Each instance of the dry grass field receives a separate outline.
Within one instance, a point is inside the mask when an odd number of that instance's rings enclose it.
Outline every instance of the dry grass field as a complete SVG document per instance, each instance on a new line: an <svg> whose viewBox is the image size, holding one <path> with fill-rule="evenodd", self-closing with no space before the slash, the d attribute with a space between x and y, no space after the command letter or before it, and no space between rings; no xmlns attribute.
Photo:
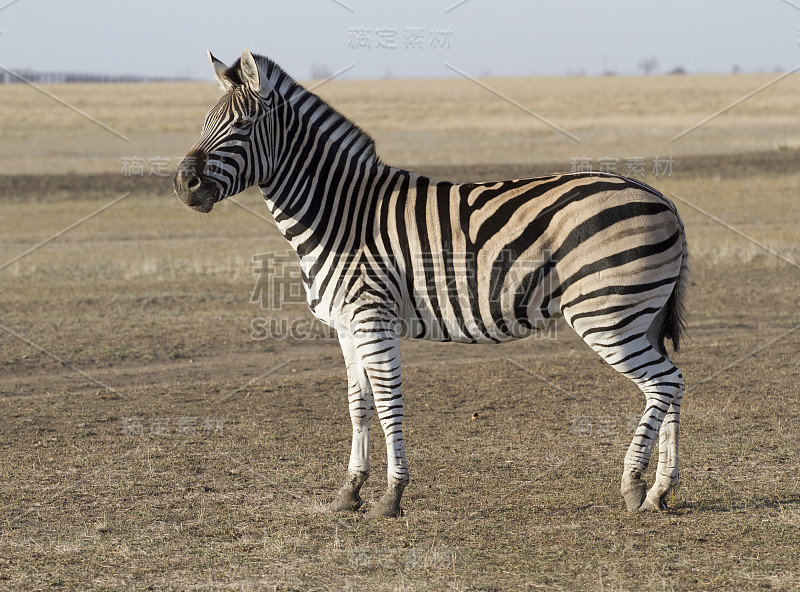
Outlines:
<svg viewBox="0 0 800 592"><path fill-rule="evenodd" d="M253 189L203 215L186 210L172 195L169 175L193 141L218 93L212 84L57 86L46 88L118 134L124 139L27 86L0 86L0 465L0 590L798 590L800 581L800 81L792 75L674 142L670 139L768 82L770 75L660 77L488 79L484 83L581 139L578 144L471 81L332 81L318 91L374 136L384 160L441 178L487 180L569 170L576 161L613 166L623 174L635 157L645 160L643 179L675 199L686 226L692 260L688 343L674 359L688 380L682 418L682 480L665 514L629 515L618 492L622 458L645 401L628 381L611 370L563 323L547 337L494 347L404 342L406 439L412 480L404 498L405 518L383 521L329 513L324 508L345 474L350 434L344 366L338 344L313 325L303 303L268 311L250 300L256 284L254 255L287 250ZM385 450L376 425L373 476L363 490L367 510L384 491ZM292 320L295 335L263 331Z"/></svg>

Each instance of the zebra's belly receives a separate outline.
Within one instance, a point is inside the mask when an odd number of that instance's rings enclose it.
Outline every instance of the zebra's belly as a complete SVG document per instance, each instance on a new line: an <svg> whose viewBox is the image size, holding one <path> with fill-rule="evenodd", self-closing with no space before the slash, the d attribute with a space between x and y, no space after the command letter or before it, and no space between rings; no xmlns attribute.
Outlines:
<svg viewBox="0 0 800 592"><path fill-rule="evenodd" d="M553 334L555 327L555 318L561 315L544 316L537 309L534 314L523 318L489 318L485 319L473 317L443 317L434 315L429 311L414 310L412 314L398 320L398 335L405 338L420 339L432 341L466 343L499 343L517 340L535 335L546 336Z"/></svg>

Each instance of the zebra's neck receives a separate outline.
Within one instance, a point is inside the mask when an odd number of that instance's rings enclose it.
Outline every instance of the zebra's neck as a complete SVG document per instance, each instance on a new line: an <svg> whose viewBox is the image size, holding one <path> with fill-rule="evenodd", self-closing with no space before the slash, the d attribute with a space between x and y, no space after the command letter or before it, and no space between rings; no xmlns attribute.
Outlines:
<svg viewBox="0 0 800 592"><path fill-rule="evenodd" d="M357 219L372 211L376 190L374 181L387 167L380 162L371 137L321 99L290 79L286 80L279 87L283 101L274 111L271 174L267 183L260 187L279 228L301 258L322 247L329 251L350 252L364 237L358 235L363 226Z"/></svg>
<svg viewBox="0 0 800 592"><path fill-rule="evenodd" d="M380 188L375 181L385 176L389 167L380 163L350 158L345 154L312 168L304 168L286 175L284 182L261 187L262 192L278 228L301 258L321 249L330 252L348 253L358 249L364 241L367 228L371 227L375 210L380 194Z"/></svg>

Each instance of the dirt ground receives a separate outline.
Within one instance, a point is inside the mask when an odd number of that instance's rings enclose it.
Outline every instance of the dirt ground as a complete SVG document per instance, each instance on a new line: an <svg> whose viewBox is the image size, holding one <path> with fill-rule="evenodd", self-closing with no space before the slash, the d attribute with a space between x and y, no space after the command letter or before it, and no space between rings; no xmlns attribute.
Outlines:
<svg viewBox="0 0 800 592"><path fill-rule="evenodd" d="M149 135L106 158L90 124L50 114L53 129L27 132L11 117L2 133L29 146L44 145L48 133L64 141L43 148L56 165L40 171L37 159L0 145L8 166L0 185L0 590L796 590L800 589L800 205L800 151L796 146L797 94L777 88L762 99L783 112L772 118L758 98L677 147L669 176L652 174L653 160L673 134L764 81L708 77L675 82L697 92L681 112L679 94L658 93L682 119L660 117L659 144L630 148L648 159L644 178L674 200L685 222L692 260L688 341L673 359L687 377L681 431L682 477L665 514L629 515L619 494L622 459L645 402L635 386L608 367L562 322L548 335L494 347L404 341L405 436L411 473L401 520L367 520L363 514L330 514L324 507L344 479L351 440L344 365L338 344L295 298L276 307L256 298L261 258L288 253L256 190L228 200L207 216L188 211L173 197L168 175L120 175L120 155L155 155L165 135L171 156L192 144L204 112L184 114L176 127L150 121ZM415 171L453 180L505 179L570 169L570 156L620 154L650 113L604 120L601 111L560 119L588 140L578 148L567 145L553 158L498 164L516 145L507 142L495 158L451 165L413 133L396 140L402 126L377 107L388 92L363 97L364 84L351 94L373 124L397 155L414 153ZM559 82L585 94L605 92L602 109L614 104L615 84L629 85L632 108L652 108L640 81L587 80ZM63 91L81 107L129 133L135 116L82 88ZM385 486L385 447L377 424L372 439L373 474L363 491L366 511L380 498ZM491 95L478 104L493 126L506 121L495 142L528 135ZM557 91L536 81L515 83L533 105L539 92L558 110ZM157 109L159 91L180 98L179 88L158 87L142 108ZM449 127L436 136L435 146L452 144ZM210 87L190 104L209 108ZM617 130L610 144L604 146L603 126ZM25 106L25 88L8 97ZM674 82L660 77L654 84L662 90ZM439 103L430 109L432 121L441 116Z"/></svg>
<svg viewBox="0 0 800 592"><path fill-rule="evenodd" d="M799 270L764 251L743 265L729 259L713 265L694 255L690 299L690 341L674 359L688 379L682 426L682 483L671 498L668 514L639 516L626 513L617 490L622 458L644 400L632 385L612 371L562 323L547 337L498 346L403 343L407 442L412 479L404 500L405 518L367 521L362 515L332 515L323 508L345 474L349 441L344 369L337 343L323 334L309 340L310 317L300 303L269 311L250 302L255 280L250 270L135 273L136 249L148 254L155 230L135 217L138 208L164 206L159 218L175 216L204 242L210 233L231 246L274 231L248 211L229 205L211 222L184 213L171 201L162 179L68 176L2 178L5 206L56 208L77 190L87 202L130 189L141 202L115 214L126 224L88 227L31 255L33 271L11 265L3 270L0 384L2 412L0 480L0 589L434 590L579 589L667 590L796 589L800 586L800 488L798 484ZM688 159L684 176L771 174L797 173L800 154L782 153ZM122 245L131 268L93 276L83 268L57 264L59 253L75 248L113 252ZM383 493L385 454L379 429L373 440L374 474L364 491L367 508ZM256 319L306 319L295 339L266 338ZM518 176L509 169L434 167L428 172L443 177ZM680 204L690 233L702 231L703 217ZM798 208L781 212L786 223L798 223ZM13 232L25 235L26 220L19 218ZM752 166L743 172L736 158Z"/></svg>

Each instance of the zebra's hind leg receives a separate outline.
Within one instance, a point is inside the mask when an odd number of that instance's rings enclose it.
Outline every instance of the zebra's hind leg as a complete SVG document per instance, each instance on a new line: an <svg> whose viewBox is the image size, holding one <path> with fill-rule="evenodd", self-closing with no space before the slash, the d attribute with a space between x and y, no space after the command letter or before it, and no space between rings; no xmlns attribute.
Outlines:
<svg viewBox="0 0 800 592"><path fill-rule="evenodd" d="M647 494L645 500L639 510L667 510L665 498L678 483L679 479L678 456L679 426L680 407L683 391L681 376L679 372L677 378L681 384L680 392L676 394L662 423L659 434L659 456L655 482Z"/></svg>
<svg viewBox="0 0 800 592"><path fill-rule="evenodd" d="M375 404L370 384L351 337L341 332L339 336L347 368L349 409L353 431L351 452L348 468L348 478L328 507L334 511L355 511L361 507L362 501L359 494L361 487L369 475L369 432L375 408Z"/></svg>
<svg viewBox="0 0 800 592"><path fill-rule="evenodd" d="M678 483L678 425L681 399L683 392L683 379L681 373L672 363L666 353L662 354L656 340L646 334L632 335L618 335L597 336L590 344L610 365L636 383L647 399L645 411L637 426L631 443L625 456L621 487L621 492L629 511L667 509L664 500L667 494ZM647 492L644 475L649 463L655 439L660 432L659 461L655 485Z"/></svg>

